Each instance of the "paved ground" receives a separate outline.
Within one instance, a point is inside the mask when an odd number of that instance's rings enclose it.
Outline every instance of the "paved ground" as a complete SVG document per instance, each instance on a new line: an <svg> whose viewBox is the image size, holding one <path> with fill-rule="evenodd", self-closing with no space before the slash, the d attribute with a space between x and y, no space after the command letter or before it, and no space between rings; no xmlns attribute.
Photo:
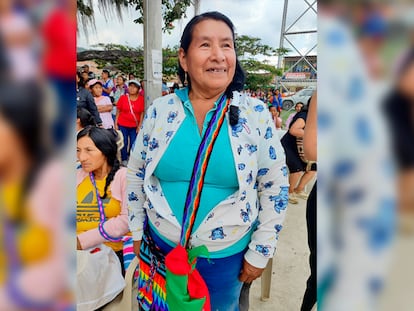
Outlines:
<svg viewBox="0 0 414 311"><path fill-rule="evenodd" d="M271 284L270 299L266 301L261 301L261 280L259 279L254 282L250 291L250 307L249 311L291 311L300 310L302 299L306 286L306 281L310 272L308 261L309 251L307 243L306 214L306 201L299 198L299 204L289 204L283 230L279 238L276 255L273 260L272 280ZM308 192L312 187L308 185Z"/></svg>

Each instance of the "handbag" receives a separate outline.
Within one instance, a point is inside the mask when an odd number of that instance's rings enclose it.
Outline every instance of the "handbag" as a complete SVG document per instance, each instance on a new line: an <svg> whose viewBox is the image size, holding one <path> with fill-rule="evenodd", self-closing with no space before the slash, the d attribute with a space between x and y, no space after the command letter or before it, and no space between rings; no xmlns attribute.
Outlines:
<svg viewBox="0 0 414 311"><path fill-rule="evenodd" d="M308 160L305 156L304 149L303 141L303 137L296 137L296 141L298 153L301 160L305 163L306 163L306 171L309 171L314 163L316 163L316 161L312 161Z"/></svg>
<svg viewBox="0 0 414 311"><path fill-rule="evenodd" d="M128 268L125 275L125 282L126 284L124 290L113 300L102 308L102 311L129 311L131 310L138 311L139 305L138 307L137 293L138 289L137 285L139 262L137 257L135 256L129 264Z"/></svg>
<svg viewBox="0 0 414 311"><path fill-rule="evenodd" d="M75 290L77 306L77 311L92 311L105 305L116 297L125 287L125 281L121 271L121 264L115 252L108 246L102 244L92 249L84 250L77 250L77 274Z"/></svg>
<svg viewBox="0 0 414 311"><path fill-rule="evenodd" d="M208 256L208 251L205 244L191 249L189 242L199 205L204 179L212 149L215 142L229 106L230 99L223 95L220 99L201 141L194 164L186 199L185 204L179 244L165 256L157 247L148 231L146 223L140 250L140 271L138 285L138 298L140 306L144 311L155 310L210 311L210 299L207 286L201 276L195 268L197 256Z"/></svg>

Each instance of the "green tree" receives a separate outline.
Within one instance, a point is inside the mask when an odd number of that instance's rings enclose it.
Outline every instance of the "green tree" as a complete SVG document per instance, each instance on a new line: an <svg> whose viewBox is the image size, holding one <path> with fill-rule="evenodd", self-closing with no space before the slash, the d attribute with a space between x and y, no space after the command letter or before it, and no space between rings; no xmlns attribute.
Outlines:
<svg viewBox="0 0 414 311"><path fill-rule="evenodd" d="M252 57L257 55L272 56L277 55L277 51L273 48L268 45L262 43L260 38L247 36L248 35L243 35L237 36L235 42L237 50L237 55L242 58L248 57Z"/></svg>
<svg viewBox="0 0 414 311"><path fill-rule="evenodd" d="M99 9L104 15L106 19L110 18L116 15L119 20L123 20L123 11L132 8L139 12L140 16L133 22L143 24L144 22L143 15L143 0L98 0ZM163 31L170 33L173 28L173 21L186 17L185 11L191 4L191 0L162 0ZM93 0L77 0L78 12L78 21L81 26L82 24L82 29L87 36L88 34L88 28L90 27L94 30L96 30L94 15L95 13L93 9Z"/></svg>

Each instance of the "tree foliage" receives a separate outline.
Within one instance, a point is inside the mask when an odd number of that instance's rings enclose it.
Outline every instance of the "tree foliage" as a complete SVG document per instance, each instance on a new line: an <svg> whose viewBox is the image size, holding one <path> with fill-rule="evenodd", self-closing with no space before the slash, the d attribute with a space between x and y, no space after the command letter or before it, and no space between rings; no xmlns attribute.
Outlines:
<svg viewBox="0 0 414 311"><path fill-rule="evenodd" d="M115 15L117 16L119 20L123 20L123 12L130 9L134 9L140 13L140 16L133 22L143 24L144 22L143 0L98 0L98 5L99 9L104 15L107 20ZM174 27L173 22L186 16L186 10L191 4L191 0L162 0L162 12L163 24L162 31L170 33ZM78 10L78 22L82 25L82 29L87 36L88 34L88 28L90 27L96 31L93 6L93 0L77 0Z"/></svg>

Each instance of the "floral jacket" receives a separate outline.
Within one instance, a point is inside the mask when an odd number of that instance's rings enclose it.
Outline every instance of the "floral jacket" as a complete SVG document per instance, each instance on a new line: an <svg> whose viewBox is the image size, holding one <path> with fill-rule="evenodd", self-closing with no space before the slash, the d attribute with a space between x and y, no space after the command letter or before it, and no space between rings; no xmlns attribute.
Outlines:
<svg viewBox="0 0 414 311"><path fill-rule="evenodd" d="M239 107L239 122L234 126L227 125L233 152L239 185L239 190L218 204L208 215L190 237L190 246L206 245L209 251L218 251L230 246L254 230L245 259L251 264L260 268L265 267L269 258L273 257L278 237L285 215L288 202L288 182L284 151L281 145L268 109L261 101L251 98L235 91L231 104ZM153 173L169 144L186 116L181 100L174 93L155 100L147 110L142 127L138 135L128 164L127 185L129 224L134 240L142 240L143 226L146 215L161 234L178 243L180 237L181 225L172 212L162 192L159 181ZM230 118L227 112L226 119Z"/></svg>

